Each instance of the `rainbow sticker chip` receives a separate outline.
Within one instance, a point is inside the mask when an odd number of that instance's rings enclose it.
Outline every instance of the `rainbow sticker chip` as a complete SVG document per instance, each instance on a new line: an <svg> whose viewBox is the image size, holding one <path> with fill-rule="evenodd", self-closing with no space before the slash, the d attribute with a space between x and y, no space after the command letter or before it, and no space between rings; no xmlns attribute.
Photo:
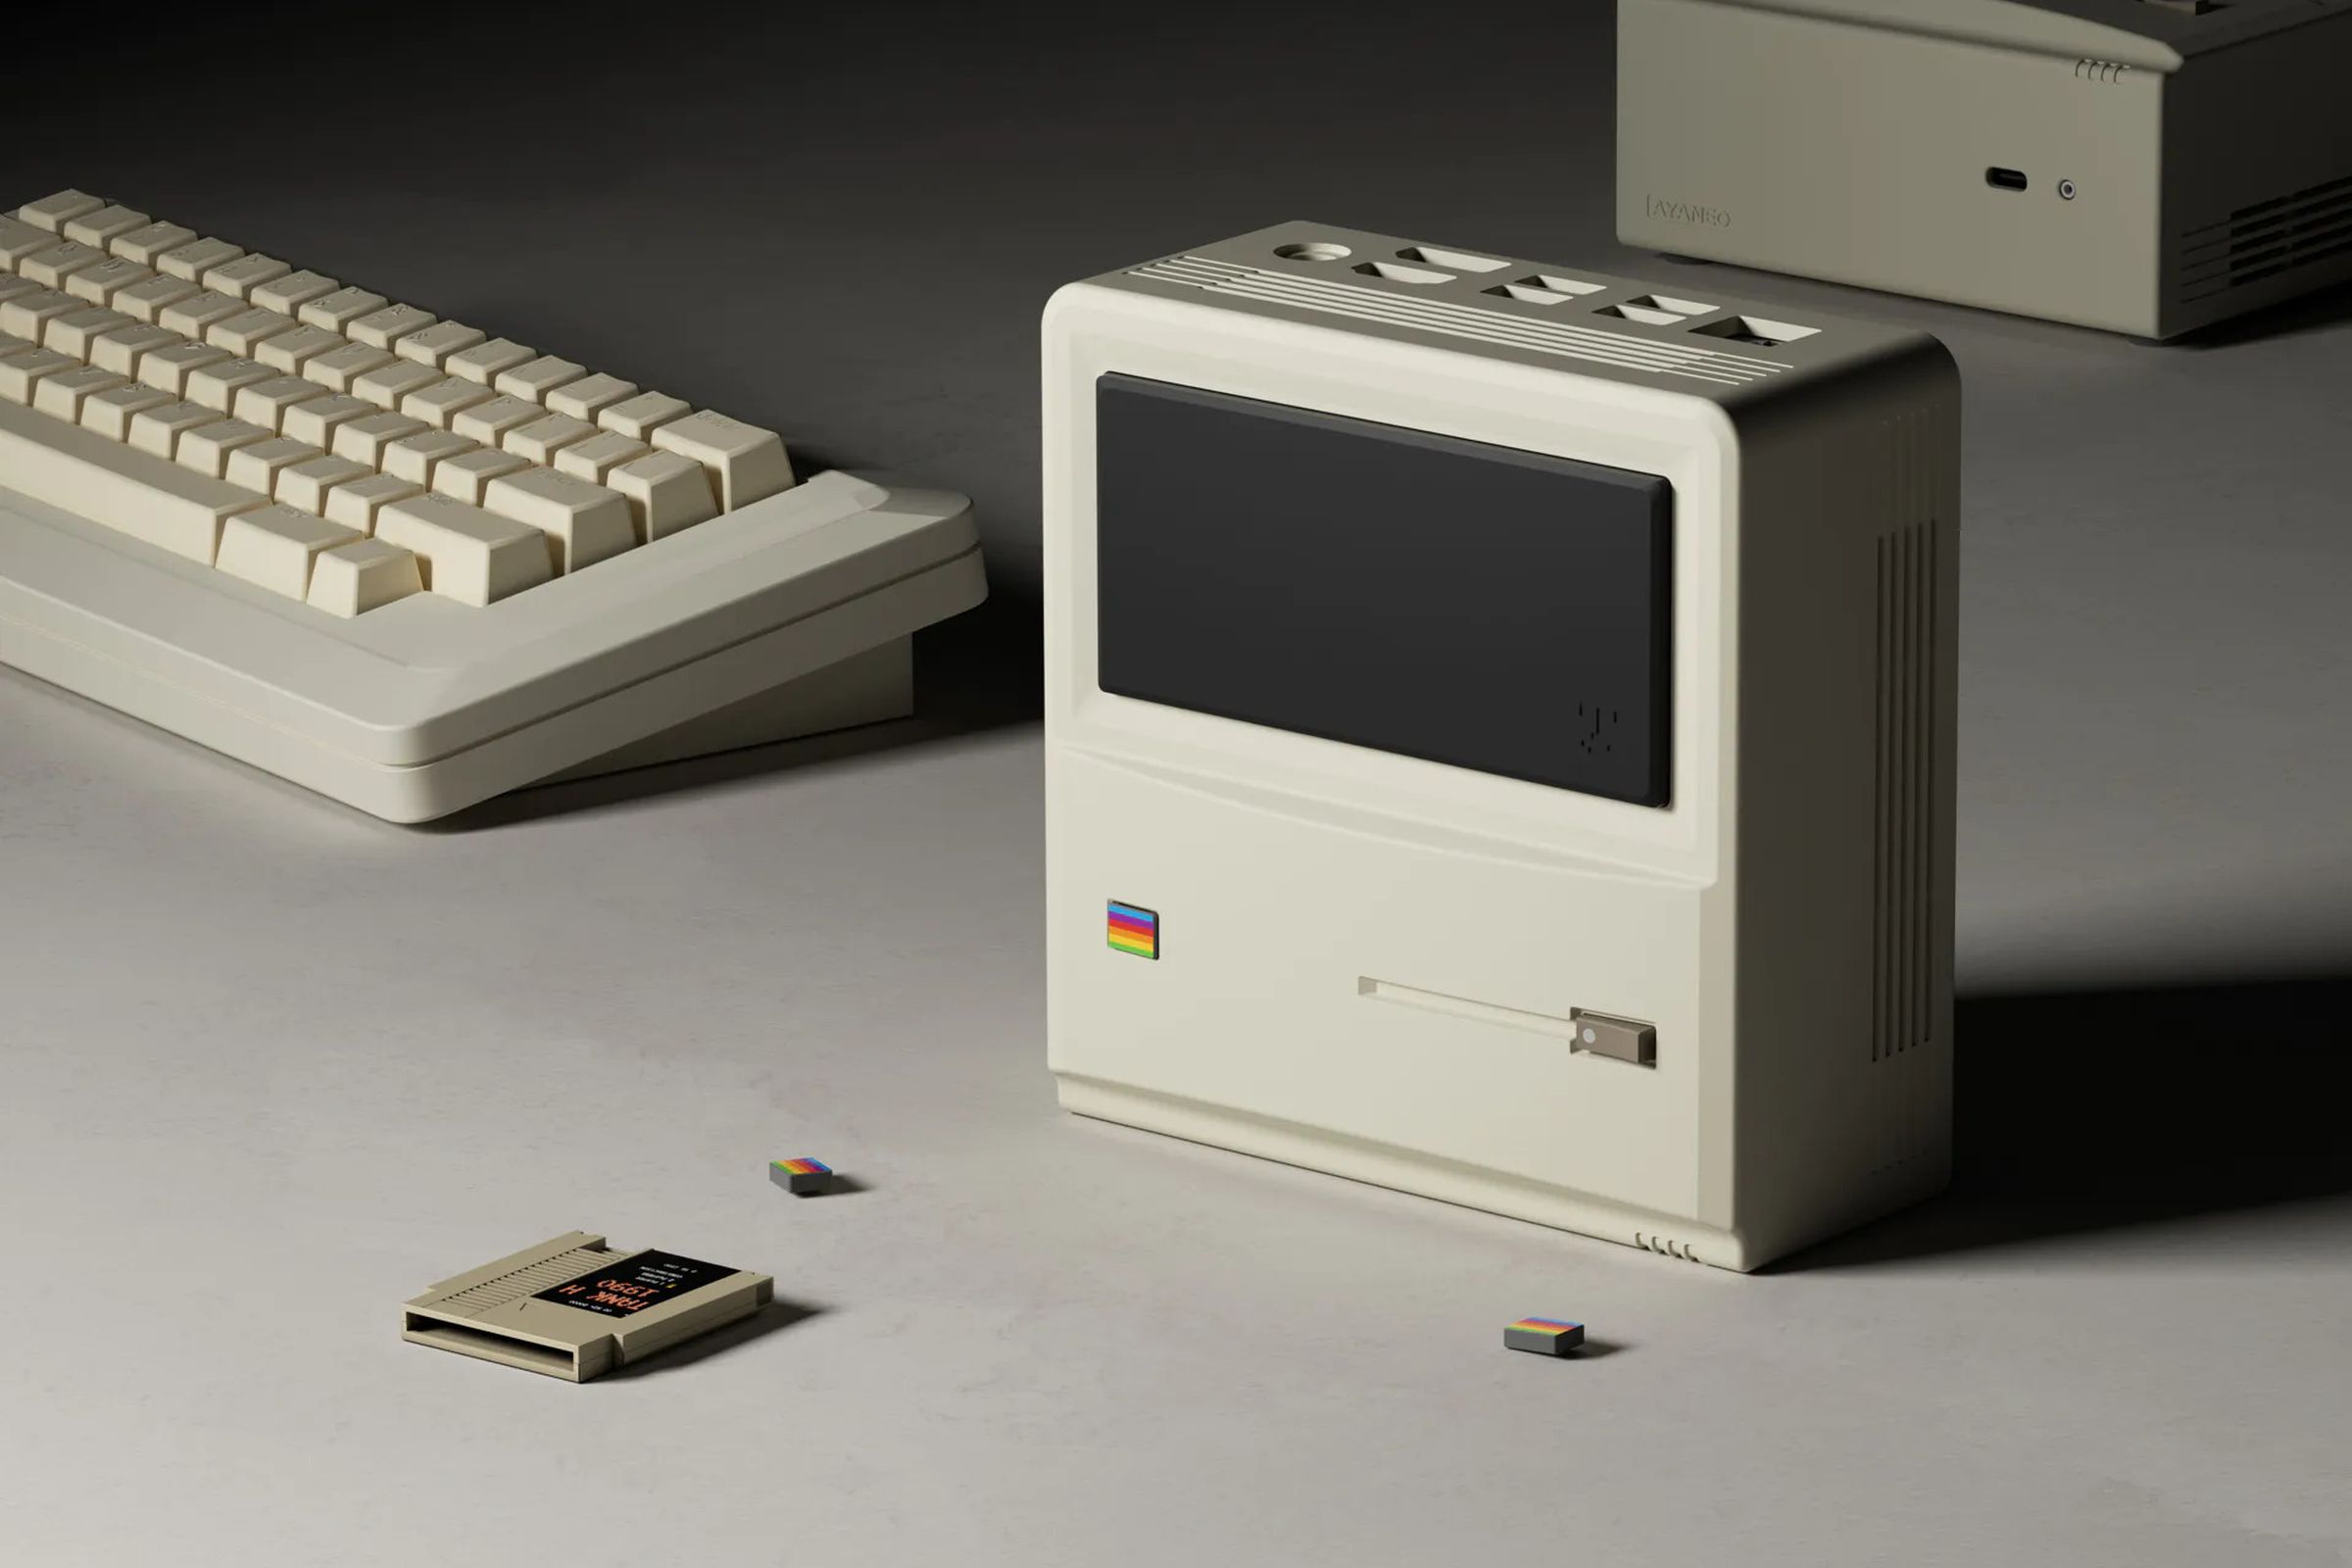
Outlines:
<svg viewBox="0 0 2352 1568"><path fill-rule="evenodd" d="M809 1158L797 1157L771 1160L770 1181L799 1197L825 1192L830 1185L833 1173L830 1166L821 1161Z"/></svg>
<svg viewBox="0 0 2352 1568"><path fill-rule="evenodd" d="M1106 920L1108 947L1119 952L1153 960L1158 957L1158 935L1159 917L1155 911L1109 900Z"/></svg>
<svg viewBox="0 0 2352 1568"><path fill-rule="evenodd" d="M1527 1316L1505 1327L1504 1342L1505 1348L1541 1354L1561 1356L1584 1344L1585 1328L1582 1323Z"/></svg>

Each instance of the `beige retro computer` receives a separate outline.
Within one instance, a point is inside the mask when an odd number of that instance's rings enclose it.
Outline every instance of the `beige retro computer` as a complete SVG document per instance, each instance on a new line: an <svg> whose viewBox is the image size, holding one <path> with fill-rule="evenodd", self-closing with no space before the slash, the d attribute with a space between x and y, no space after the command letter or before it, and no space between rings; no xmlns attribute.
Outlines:
<svg viewBox="0 0 2352 1568"><path fill-rule="evenodd" d="M1297 222L1158 259L1060 290L1044 319L1050 1062L1070 1109L1740 1270L1939 1188L1948 1164L1958 380L1933 338L1541 263Z"/></svg>
<svg viewBox="0 0 2352 1568"><path fill-rule="evenodd" d="M2162 339L2352 277L2352 0L1619 0L1618 235L1632 245L1899 291Z"/></svg>

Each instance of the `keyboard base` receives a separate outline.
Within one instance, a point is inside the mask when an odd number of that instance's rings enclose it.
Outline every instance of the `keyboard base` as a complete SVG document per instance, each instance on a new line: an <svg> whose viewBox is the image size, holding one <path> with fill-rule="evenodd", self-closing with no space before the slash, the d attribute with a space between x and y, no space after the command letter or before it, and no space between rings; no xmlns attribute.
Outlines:
<svg viewBox="0 0 2352 1568"><path fill-rule="evenodd" d="M481 612L417 594L372 615L339 623L90 521L0 488L0 662L394 823L430 821L511 789L895 717L908 711L906 642L911 632L980 604L987 583L966 499L835 471Z"/></svg>
<svg viewBox="0 0 2352 1568"><path fill-rule="evenodd" d="M909 716L914 712L911 639L904 637L554 774L539 782L552 783L591 777L770 744Z"/></svg>

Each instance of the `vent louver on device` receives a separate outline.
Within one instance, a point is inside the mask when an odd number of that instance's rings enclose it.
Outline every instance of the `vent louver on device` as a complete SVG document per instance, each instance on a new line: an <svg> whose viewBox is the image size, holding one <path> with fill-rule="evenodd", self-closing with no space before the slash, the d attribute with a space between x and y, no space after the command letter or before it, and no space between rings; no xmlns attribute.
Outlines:
<svg viewBox="0 0 2352 1568"><path fill-rule="evenodd" d="M572 1279L617 1255L609 1249L580 1247L550 1256L513 1272L478 1283L436 1303L441 1308L463 1313L486 1309L528 1297Z"/></svg>
<svg viewBox="0 0 2352 1568"><path fill-rule="evenodd" d="M2075 62L2074 74L2080 79L2111 84L2121 79L2132 70L2131 66L2088 58L2083 58Z"/></svg>
<svg viewBox="0 0 2352 1568"><path fill-rule="evenodd" d="M1935 710L1938 523L1929 512L1933 478L1923 425L1905 419L1895 431L1895 524L1877 540L1876 765L1874 861L1873 1060L1885 1060L1929 1043L1935 992L1933 902L1936 713Z"/></svg>
<svg viewBox="0 0 2352 1568"><path fill-rule="evenodd" d="M2180 302L2192 303L2328 260L2352 255L2352 174L2237 210L2227 219L2184 230L2180 237L2178 276Z"/></svg>
<svg viewBox="0 0 2352 1568"><path fill-rule="evenodd" d="M1549 354L1621 368L1735 386L1765 379L1790 368L1786 363L1659 340L1595 325L1531 319L1512 314L1423 297L1410 298L1374 286L1344 283L1186 255L1130 270L1131 276L1527 351Z"/></svg>
<svg viewBox="0 0 2352 1568"><path fill-rule="evenodd" d="M1686 1261L1699 1261L1690 1245L1649 1233L1634 1232L1633 1244L1641 1249Z"/></svg>

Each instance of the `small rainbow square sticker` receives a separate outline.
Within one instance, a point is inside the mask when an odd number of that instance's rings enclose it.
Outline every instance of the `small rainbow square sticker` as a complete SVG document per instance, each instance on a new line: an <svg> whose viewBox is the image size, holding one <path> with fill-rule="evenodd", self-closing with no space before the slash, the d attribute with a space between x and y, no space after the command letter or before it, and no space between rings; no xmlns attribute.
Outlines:
<svg viewBox="0 0 2352 1568"><path fill-rule="evenodd" d="M1107 946L1119 952L1152 960L1158 957L1158 933L1159 917L1155 911L1109 900L1106 918Z"/></svg>
<svg viewBox="0 0 2352 1568"><path fill-rule="evenodd" d="M1585 1326L1579 1322L1542 1317L1526 1317L1507 1325L1504 1332L1504 1348L1545 1355L1562 1356L1585 1344Z"/></svg>

